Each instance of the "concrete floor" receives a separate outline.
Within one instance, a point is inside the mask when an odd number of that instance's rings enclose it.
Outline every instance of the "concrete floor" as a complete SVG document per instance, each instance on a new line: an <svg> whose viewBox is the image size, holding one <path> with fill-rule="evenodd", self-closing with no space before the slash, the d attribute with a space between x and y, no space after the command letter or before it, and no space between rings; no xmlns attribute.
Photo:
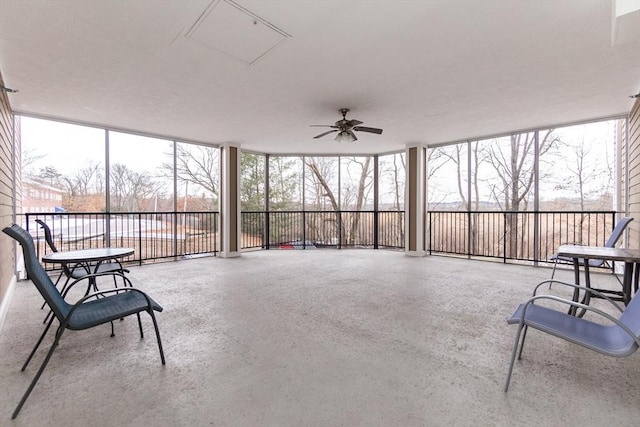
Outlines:
<svg viewBox="0 0 640 427"><path fill-rule="evenodd" d="M116 338L110 338L108 325L81 332L68 331L17 420L10 421L11 414L49 347L42 349L24 374L19 369L42 329L41 299L30 282L19 282L0 339L0 425L37 426L471 426L638 425L640 413L640 353L620 360L606 357L535 331L530 332L522 361L516 364L509 394L502 391L516 328L504 322L518 303L527 299L535 283L549 277L550 269L441 257L411 258L397 252L361 250L255 251L236 259L207 258L131 268L132 280L166 308L158 316L168 365L161 365L150 319L144 315L146 337L140 341L134 317L116 324ZM618 287L613 277L603 275L596 281ZM562 271L561 278L571 279L570 271Z"/></svg>

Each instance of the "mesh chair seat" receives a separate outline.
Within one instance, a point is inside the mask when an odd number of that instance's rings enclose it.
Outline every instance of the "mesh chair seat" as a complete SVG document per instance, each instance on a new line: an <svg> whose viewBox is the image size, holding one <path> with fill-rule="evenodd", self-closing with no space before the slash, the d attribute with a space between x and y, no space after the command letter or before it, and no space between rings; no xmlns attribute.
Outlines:
<svg viewBox="0 0 640 427"><path fill-rule="evenodd" d="M135 292L125 292L106 298L101 298L85 302L72 312L67 322L67 328L73 330L82 330L113 321L134 314L147 310L149 305L143 293ZM153 311L163 312L163 308L156 302L149 297Z"/></svg>
<svg viewBox="0 0 640 427"><path fill-rule="evenodd" d="M606 355L618 357L628 356L637 350L637 345L634 338L617 325L606 325L578 317L543 306L536 304L531 304L527 308L525 321L526 325ZM506 323L510 324L519 324L525 304L520 304ZM630 308L629 313L635 311L635 315L640 321L640 299L635 302L636 309Z"/></svg>

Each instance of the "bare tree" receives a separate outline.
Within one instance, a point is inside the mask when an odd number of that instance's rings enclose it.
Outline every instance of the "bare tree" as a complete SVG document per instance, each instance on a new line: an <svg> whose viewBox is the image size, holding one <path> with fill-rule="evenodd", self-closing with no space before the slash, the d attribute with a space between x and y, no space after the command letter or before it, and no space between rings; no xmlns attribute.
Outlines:
<svg viewBox="0 0 640 427"><path fill-rule="evenodd" d="M78 212L104 209L104 195L102 192L102 186L103 180L100 173L101 169L100 164L96 163L90 163L87 167L77 170L73 176L62 176L59 183L66 189L65 204L66 208L72 211Z"/></svg>
<svg viewBox="0 0 640 427"><path fill-rule="evenodd" d="M603 200L603 191L608 194L612 184L614 174L612 164L604 159L598 158L593 158L592 152L593 144L585 142L584 137L574 143L567 143L567 152L573 155L565 157L565 170L568 174L555 188L559 190L575 192L576 190L579 197L579 207L581 211L589 210L588 202L596 200ZM608 207L600 205L597 207L601 209ZM606 153L605 158L610 157Z"/></svg>
<svg viewBox="0 0 640 427"><path fill-rule="evenodd" d="M130 169L125 165L116 163L111 166L111 190L114 209L128 212L141 210L144 202L155 196L159 196L159 186L153 182L152 177L145 171L138 172Z"/></svg>
<svg viewBox="0 0 640 427"><path fill-rule="evenodd" d="M471 156L472 167L470 173L473 194L469 195L466 187L464 184L468 182L468 176L465 163L466 157L464 153L467 152L467 144L456 144L451 146L439 148L440 156L447 160L440 163L440 168L447 161L452 162L456 168L456 179L458 194L465 208L470 205L472 210L479 210L478 172L480 164L482 160L478 154L479 150L477 141L471 142L471 152L467 154ZM429 177L434 176L435 170L429 174Z"/></svg>
<svg viewBox="0 0 640 427"><path fill-rule="evenodd" d="M491 186L496 201L507 214L506 219L507 227L505 231L509 242L508 256L516 258L525 242L518 242L518 232L519 224L517 212L526 209L535 177L535 150L536 132L511 135L508 144L502 143L498 140L493 140L487 144L483 144L482 154L483 160L493 167L499 181ZM539 155L542 156L557 145L560 140L554 133L554 128L539 132Z"/></svg>
<svg viewBox="0 0 640 427"><path fill-rule="evenodd" d="M446 156L443 147L437 147L428 149L427 154L427 182L431 182L432 177L435 177L438 171L449 162L450 159ZM427 194L429 198L428 203L430 207L436 206L443 201L445 196L441 195L441 199L437 201L433 198L433 194L429 191ZM406 173L406 169L405 167L404 173ZM403 168L405 166L403 162Z"/></svg>
<svg viewBox="0 0 640 427"><path fill-rule="evenodd" d="M478 224L480 215L479 210L480 206L479 187L479 172L483 157L479 155L479 145L478 141L469 142L441 148L443 157L454 164L456 169L456 179L458 194L465 210L470 210L469 221L470 242L471 246L470 253L476 253L478 248L480 231ZM469 194L468 183L471 179L471 194ZM469 162L471 165L471 170L467 170Z"/></svg>
<svg viewBox="0 0 640 427"><path fill-rule="evenodd" d="M309 173L305 173L305 204L308 206L314 206L315 210L324 210L325 204L328 200L332 211L336 212L333 216L321 213L310 216L306 224L309 231L309 237L317 241L332 242L334 239L341 238L341 219L339 216L339 204L338 199L334 193L331 186L337 179L336 174L337 172L336 157L303 157L303 160Z"/></svg>
<svg viewBox="0 0 640 427"><path fill-rule="evenodd" d="M46 156L42 154L38 154L34 148L29 148L23 147L21 154L21 169L24 174L29 177L34 178L34 173L32 169L33 165Z"/></svg>
<svg viewBox="0 0 640 427"><path fill-rule="evenodd" d="M378 198L380 203L379 208L383 211L393 211L396 213L383 213L379 214L380 227L386 231L379 236L379 244L398 247L403 245L405 232L404 225L404 198L406 174L405 152L388 155L379 157L378 185L379 193Z"/></svg>
<svg viewBox="0 0 640 427"><path fill-rule="evenodd" d="M214 209L217 205L219 194L219 149L214 147L186 144L176 144L176 178L178 182L185 185L185 191L191 183L192 188L202 188L207 194L203 197L210 201L209 209ZM166 153L171 162L162 163L160 169L163 176L172 180L174 175L173 157L173 153ZM189 195L185 193L185 202Z"/></svg>
<svg viewBox="0 0 640 427"><path fill-rule="evenodd" d="M328 200L332 208L335 212L339 212L339 205L338 200L331 187L330 182L335 178L335 174L337 169L335 164L336 158L332 157L304 157L304 162L310 172L307 190L307 195L313 197L316 208L322 207L324 199Z"/></svg>
<svg viewBox="0 0 640 427"><path fill-rule="evenodd" d="M573 154L575 155L573 164L567 162L567 170L572 174L572 182L574 179L577 186L579 196L580 210L585 211L585 203L586 191L585 184L587 180L591 180L597 171L595 166L588 167L586 160L590 152L590 148L585 146L584 137L577 145L573 147Z"/></svg>
<svg viewBox="0 0 640 427"><path fill-rule="evenodd" d="M304 161L310 172L309 179L310 190L306 193L314 198L317 206L321 206L324 201L328 201L336 215L337 226L340 231L341 241L348 245L354 245L358 239L357 232L361 219L362 214L354 213L338 217L340 213L340 203L331 185L340 164L336 164L337 157L305 157ZM343 204L349 205L356 211L362 211L372 187L373 181L370 177L372 166L372 156L366 156L361 158L351 157L345 157L347 164L346 170L356 172L357 179L350 180L341 190L343 198ZM328 220L325 216L324 221Z"/></svg>
<svg viewBox="0 0 640 427"><path fill-rule="evenodd" d="M88 166L77 171L73 179L75 189L79 195L88 195L96 192L98 178L100 177L100 169L101 165L97 163L89 163Z"/></svg>
<svg viewBox="0 0 640 427"><path fill-rule="evenodd" d="M371 192L373 188L373 181L371 176L372 164L372 156L364 157L342 157L341 159L344 163L343 171L341 195L342 199L342 207L355 210L362 210L366 203L370 200Z"/></svg>
<svg viewBox="0 0 640 427"><path fill-rule="evenodd" d="M342 195L343 201L342 206L348 207L358 212L351 213L343 219L343 234L347 245L355 245L359 237L357 233L363 216L358 211L363 210L373 188L373 180L371 176L372 160L371 156L365 157L346 157L340 158L346 162L345 170L346 174L344 181ZM356 179L351 178L351 173L356 173ZM344 224L345 220L347 220L347 224Z"/></svg>
<svg viewBox="0 0 640 427"><path fill-rule="evenodd" d="M397 211L404 210L404 203L401 207L401 200L404 200L404 188L401 190L400 185L405 183L406 175L406 161L404 155L393 155L393 161L394 195L395 207ZM403 231L404 234L404 227L401 227Z"/></svg>

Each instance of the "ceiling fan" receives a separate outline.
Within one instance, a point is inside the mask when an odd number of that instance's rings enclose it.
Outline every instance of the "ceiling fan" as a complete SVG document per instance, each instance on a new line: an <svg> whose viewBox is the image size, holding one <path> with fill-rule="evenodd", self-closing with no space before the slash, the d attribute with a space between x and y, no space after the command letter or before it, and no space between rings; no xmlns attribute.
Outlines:
<svg viewBox="0 0 640 427"><path fill-rule="evenodd" d="M338 111L342 114L342 120L338 120L334 125L311 125L311 127L329 127L333 129L320 134L314 137L315 140L331 133L338 132L335 138L336 142L353 142L357 140L357 138L354 131L367 132L369 133L382 134L383 130L378 128L358 126L364 122L355 119L347 120L346 116L349 111L350 110L345 108Z"/></svg>

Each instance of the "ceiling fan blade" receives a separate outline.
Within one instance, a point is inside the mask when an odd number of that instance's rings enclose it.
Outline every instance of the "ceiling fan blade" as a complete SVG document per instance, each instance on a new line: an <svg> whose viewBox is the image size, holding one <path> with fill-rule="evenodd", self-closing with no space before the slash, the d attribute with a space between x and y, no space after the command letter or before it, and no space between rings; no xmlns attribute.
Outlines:
<svg viewBox="0 0 640 427"><path fill-rule="evenodd" d="M351 142L357 141L358 138L356 136L354 132L350 130L350 131L347 132L353 137L353 141Z"/></svg>
<svg viewBox="0 0 640 427"><path fill-rule="evenodd" d="M336 129L338 128L334 125L310 125L310 127L327 127L336 128Z"/></svg>
<svg viewBox="0 0 640 427"><path fill-rule="evenodd" d="M378 128L356 126L356 127L353 128L353 130L358 131L367 132L369 133L382 134L383 130Z"/></svg>
<svg viewBox="0 0 640 427"><path fill-rule="evenodd" d="M331 133L337 132L337 130L332 130L325 132L318 135L313 138L316 139L317 139L322 137Z"/></svg>
<svg viewBox="0 0 640 427"><path fill-rule="evenodd" d="M350 127L353 127L363 123L364 122L362 122L358 120L353 119L351 120L346 121L346 125Z"/></svg>

